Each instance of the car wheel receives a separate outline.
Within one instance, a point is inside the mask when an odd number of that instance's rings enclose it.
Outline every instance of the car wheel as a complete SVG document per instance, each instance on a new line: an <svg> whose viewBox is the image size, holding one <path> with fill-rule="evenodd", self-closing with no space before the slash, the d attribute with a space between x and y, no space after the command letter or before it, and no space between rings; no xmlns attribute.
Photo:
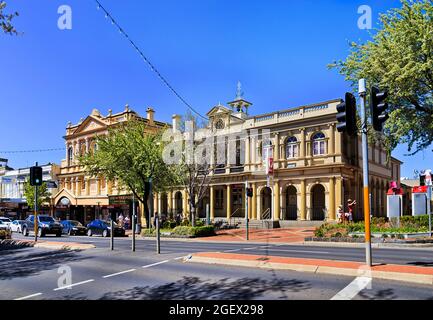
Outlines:
<svg viewBox="0 0 433 320"><path fill-rule="evenodd" d="M102 234L103 237L108 237L108 231L106 230L104 230Z"/></svg>
<svg viewBox="0 0 433 320"><path fill-rule="evenodd" d="M87 236L89 237L92 237L92 232L90 228L87 232Z"/></svg>
<svg viewBox="0 0 433 320"><path fill-rule="evenodd" d="M56 237L61 237L62 235L61 231L60 233L58 233L57 232Z"/></svg>
<svg viewBox="0 0 433 320"><path fill-rule="evenodd" d="M73 234L72 229L69 229L68 232L68 236L72 236Z"/></svg>
<svg viewBox="0 0 433 320"><path fill-rule="evenodd" d="M29 234L29 233L26 227L24 227L22 231L23 234L26 238Z"/></svg>

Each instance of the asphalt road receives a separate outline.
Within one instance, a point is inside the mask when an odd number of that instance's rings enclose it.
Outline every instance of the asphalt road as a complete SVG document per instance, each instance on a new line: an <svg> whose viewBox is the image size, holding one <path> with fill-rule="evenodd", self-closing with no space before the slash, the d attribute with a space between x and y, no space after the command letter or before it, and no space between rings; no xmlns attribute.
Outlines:
<svg viewBox="0 0 433 320"><path fill-rule="evenodd" d="M206 251L231 251L290 256L302 256L362 261L363 249L307 247L303 246L271 245L261 248L256 245L168 241L163 241L161 255L155 255L155 241L145 240L137 240L137 249L135 253L130 252L130 239L116 239L116 251L109 251L109 239L73 237L71 240L65 237L61 241L92 242L98 248L82 251L47 250L34 248L27 248L11 251L0 251L0 299L168 299L192 300L209 299L231 300L236 299L280 299L284 300L301 299L331 299L337 296L357 279L353 277L311 274L287 271L268 270L200 264L185 262L182 258L193 252ZM389 281L373 280L372 284L355 292L351 298L356 299L433 299L433 286L408 284ZM432 255L432 250L415 250L416 257L409 259L413 251L389 249L379 249L374 252L384 260L394 259L419 261Z"/></svg>
<svg viewBox="0 0 433 320"><path fill-rule="evenodd" d="M217 251L222 252L245 253L258 255L324 259L335 260L365 262L365 248L334 247L299 245L292 244L286 245L278 244L262 245L242 243L220 243L213 241L206 242L198 241L183 241L165 240L161 238L161 249L163 253L181 254L186 253ZM433 248L427 248L417 249L411 248L407 249L389 248L373 248L373 263L401 264L430 267L433 267ZM63 236L62 238L50 237L43 238L43 240L50 240L57 241L87 243L95 245L99 249L110 249L110 238L80 236L76 237ZM156 244L155 240L136 240L136 247L138 251L152 252L156 252ZM131 238L115 238L115 250L131 251ZM26 239L21 234L14 234L14 239Z"/></svg>

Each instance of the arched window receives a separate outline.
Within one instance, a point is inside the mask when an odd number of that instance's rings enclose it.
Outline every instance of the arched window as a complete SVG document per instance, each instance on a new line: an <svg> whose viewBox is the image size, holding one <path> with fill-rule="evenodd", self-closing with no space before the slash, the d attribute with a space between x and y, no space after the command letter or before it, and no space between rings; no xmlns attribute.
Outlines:
<svg viewBox="0 0 433 320"><path fill-rule="evenodd" d="M289 137L286 142L286 158L289 159L298 157L298 146L296 137L292 137L294 136L290 137Z"/></svg>
<svg viewBox="0 0 433 320"><path fill-rule="evenodd" d="M73 160L73 149L74 148L70 147L68 149L68 163L71 164Z"/></svg>
<svg viewBox="0 0 433 320"><path fill-rule="evenodd" d="M321 132L317 132L319 133L314 134L312 138L313 148L313 156L315 156L324 155L326 152L326 144L325 135Z"/></svg>
<svg viewBox="0 0 433 320"><path fill-rule="evenodd" d="M267 161L265 160L273 156L273 151L272 144L271 140L267 139L260 144L261 148L260 150L263 161Z"/></svg>
<svg viewBox="0 0 433 320"><path fill-rule="evenodd" d="M217 121L215 125L215 129L217 130L221 130L225 128L225 125L223 120L221 119L217 120Z"/></svg>

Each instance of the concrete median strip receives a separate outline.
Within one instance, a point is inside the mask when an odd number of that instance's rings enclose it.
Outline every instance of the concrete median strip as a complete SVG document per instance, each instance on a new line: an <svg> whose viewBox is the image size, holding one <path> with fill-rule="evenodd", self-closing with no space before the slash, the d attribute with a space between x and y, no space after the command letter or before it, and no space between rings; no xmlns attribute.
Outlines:
<svg viewBox="0 0 433 320"><path fill-rule="evenodd" d="M360 262L339 261L318 259L293 258L272 256L263 256L222 252L203 252L192 254L190 259L184 261L189 262L226 265L230 266L245 267L306 272L321 274L361 277L370 277L374 279L379 279L406 282L412 283L433 285L433 268L401 265L378 265L368 268Z"/></svg>

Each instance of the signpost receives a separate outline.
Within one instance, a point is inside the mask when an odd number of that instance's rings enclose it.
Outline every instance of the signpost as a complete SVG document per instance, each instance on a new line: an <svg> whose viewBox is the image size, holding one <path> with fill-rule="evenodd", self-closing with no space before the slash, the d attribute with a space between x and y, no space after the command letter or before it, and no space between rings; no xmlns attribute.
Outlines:
<svg viewBox="0 0 433 320"><path fill-rule="evenodd" d="M135 222L136 216L135 199L135 195L133 192L132 207L132 222L131 220L132 224L132 252L135 252L136 248L135 235Z"/></svg>
<svg viewBox="0 0 433 320"><path fill-rule="evenodd" d="M246 239L248 242L249 238L249 223L248 206L248 202L250 194L249 194L248 190L249 190L248 186L248 182L246 180L245 185L245 210L246 228Z"/></svg>
<svg viewBox="0 0 433 320"><path fill-rule="evenodd" d="M432 237L432 227L431 208L432 188L432 181L431 170L429 169L425 171L425 183L428 188L427 193L427 211L429 218L429 237Z"/></svg>
<svg viewBox="0 0 433 320"><path fill-rule="evenodd" d="M42 185L43 181L43 176L42 168L38 166L38 162L36 162L34 167L30 167L30 186L34 186L35 190L34 205L34 224L35 242L37 242L38 238L39 225L38 220L38 187Z"/></svg>

